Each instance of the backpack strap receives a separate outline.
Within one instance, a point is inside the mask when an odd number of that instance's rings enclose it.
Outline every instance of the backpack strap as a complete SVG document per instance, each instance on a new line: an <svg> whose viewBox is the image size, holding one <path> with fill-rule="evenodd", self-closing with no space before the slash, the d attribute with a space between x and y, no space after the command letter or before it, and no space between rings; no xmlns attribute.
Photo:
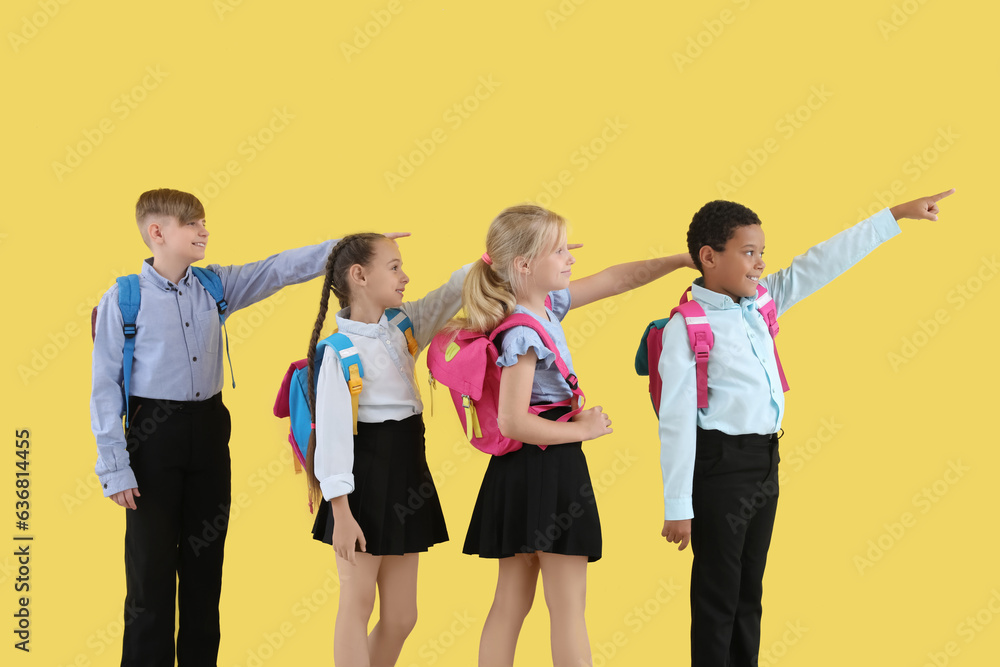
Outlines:
<svg viewBox="0 0 1000 667"><path fill-rule="evenodd" d="M411 321L403 310L394 309L386 309L385 314L390 323L398 328L403 334L407 342L408 349L411 355L415 358L419 350L419 346L413 333L413 327Z"/></svg>
<svg viewBox="0 0 1000 667"><path fill-rule="evenodd" d="M216 302L220 321L224 333L226 344L226 352L230 367L230 374L233 388L236 388L229 347L228 336L228 332L226 326L228 304L224 297L224 288L220 276L211 270L201 267L197 267L191 266L192 272L198 279L202 286L206 289Z"/></svg>
<svg viewBox="0 0 1000 667"><path fill-rule="evenodd" d="M130 411L129 407L130 385L130 379L134 354L137 317L140 305L140 291L139 276L135 274L118 277L116 281L118 286L118 302L123 320L124 345L123 350L123 376L124 384L123 389L125 400L125 429L128 430Z"/></svg>
<svg viewBox="0 0 1000 667"><path fill-rule="evenodd" d="M684 319L688 334L691 348L695 355L696 367L697 405L699 409L708 407L707 385L709 351L714 347L714 336L711 330L706 314L700 305L694 300L689 300L687 290L682 295L679 305L671 310L670 317L679 312Z"/></svg>
<svg viewBox="0 0 1000 667"><path fill-rule="evenodd" d="M359 404L359 395L362 389L363 383L362 379L364 375L363 366L357 349L349 338L344 334L338 332L332 334L318 344L316 353L317 377L319 365L322 361L322 348L331 347L336 351L351 395L353 424L353 433L357 435L357 427Z"/></svg>
<svg viewBox="0 0 1000 667"><path fill-rule="evenodd" d="M783 391L787 392L789 388L778 353L775 339L779 331L779 326L777 320L776 305L766 289L763 285L757 284L757 297L755 303L758 311L764 319L766 323L774 345L774 352L780 379Z"/></svg>

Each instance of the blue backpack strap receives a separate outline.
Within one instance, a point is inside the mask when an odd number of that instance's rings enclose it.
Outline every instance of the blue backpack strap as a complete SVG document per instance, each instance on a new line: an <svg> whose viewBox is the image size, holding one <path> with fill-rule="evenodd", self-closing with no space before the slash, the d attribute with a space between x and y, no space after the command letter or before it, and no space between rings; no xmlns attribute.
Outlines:
<svg viewBox="0 0 1000 667"><path fill-rule="evenodd" d="M412 322L401 309L386 309L385 314L390 323L398 328L403 334L407 342L408 349L412 357L416 357L419 347L413 332Z"/></svg>
<svg viewBox="0 0 1000 667"><path fill-rule="evenodd" d="M134 274L116 278L118 289L118 302L123 320L124 345L123 350L123 376L124 384L123 389L125 400L125 428L128 429L130 412L129 407L130 381L134 352L136 329L136 322L140 304L140 288L138 275Z"/></svg>
<svg viewBox="0 0 1000 667"><path fill-rule="evenodd" d="M201 267L196 267L192 266L191 270L205 289L206 289L216 302L220 321L225 337L227 358L229 362L231 379L233 388L236 388L228 340L228 332L226 326L226 321L228 317L228 304L224 297L224 288L220 276L211 270Z"/></svg>
<svg viewBox="0 0 1000 667"><path fill-rule="evenodd" d="M363 366L357 349L349 337L342 333L337 332L330 335L322 342L335 349L351 395L353 422L353 433L357 435L357 425L359 402L359 397L363 384L362 379L364 375ZM319 353L319 345L316 352Z"/></svg>

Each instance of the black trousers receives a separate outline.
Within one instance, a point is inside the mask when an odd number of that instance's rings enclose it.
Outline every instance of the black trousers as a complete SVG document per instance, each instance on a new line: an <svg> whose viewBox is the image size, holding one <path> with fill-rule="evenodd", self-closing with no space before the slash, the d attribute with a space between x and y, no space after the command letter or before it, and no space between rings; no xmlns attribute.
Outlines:
<svg viewBox="0 0 1000 667"><path fill-rule="evenodd" d="M219 394L203 402L180 402L132 397L129 404L134 413L127 436L127 447L141 497L136 500L137 510L126 509L125 559L127 588L122 659L122 667L174 666L175 599L179 610L179 628L175 644L179 667L216 666L220 637L219 607L224 549L231 499L231 471L228 445L232 422Z"/></svg>
<svg viewBox="0 0 1000 667"><path fill-rule="evenodd" d="M694 553L691 586L691 652L693 667L757 667L760 642L762 582L778 499L778 443L776 435L754 435L732 436L720 432L698 429L693 489L692 549Z"/></svg>

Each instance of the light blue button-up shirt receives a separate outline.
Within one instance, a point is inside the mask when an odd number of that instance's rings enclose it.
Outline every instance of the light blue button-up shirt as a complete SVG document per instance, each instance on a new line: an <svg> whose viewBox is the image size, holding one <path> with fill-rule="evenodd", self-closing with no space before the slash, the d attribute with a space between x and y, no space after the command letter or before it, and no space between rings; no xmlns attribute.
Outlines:
<svg viewBox="0 0 1000 667"><path fill-rule="evenodd" d="M149 259L142 266L139 279L141 303L136 322L135 350L130 385L131 395L177 401L195 401L206 400L221 391L223 383L223 344L216 302L189 269L178 283L173 283L157 273ZM125 406L123 394L123 319L118 304L118 288L116 283L104 295L98 304L94 348L91 405L91 424L97 442L98 458L95 468L106 496L137 486L129 461L122 424ZM336 241L328 241L321 244L282 252L260 261L243 265L221 266L214 264L206 267L221 276L229 314L272 295L282 287L306 281L322 274L329 254Z"/></svg>
<svg viewBox="0 0 1000 667"><path fill-rule="evenodd" d="M776 433L780 430L784 411L784 397L774 352L774 346L766 324L757 310L754 298L742 298L738 304L729 297L704 288L699 277L692 286L692 296L704 309L714 336L714 345L708 361L708 408L698 409L695 361L682 315L676 313L663 330L663 350L657 366L662 380L659 428L666 520L682 520L694 517L691 499L697 428L718 430L731 435ZM791 266L761 278L776 306L779 317L793 305L835 279L882 243L900 232L900 228L887 208L816 246L792 260Z"/></svg>

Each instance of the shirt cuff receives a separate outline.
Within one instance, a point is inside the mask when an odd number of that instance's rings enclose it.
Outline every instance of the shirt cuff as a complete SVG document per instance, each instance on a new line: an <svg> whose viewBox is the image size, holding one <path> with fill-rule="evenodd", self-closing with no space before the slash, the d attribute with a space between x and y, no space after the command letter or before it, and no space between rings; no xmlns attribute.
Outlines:
<svg viewBox="0 0 1000 667"><path fill-rule="evenodd" d="M329 501L337 497L351 493L354 489L354 478L352 473L345 473L331 476L320 481L321 491L324 498Z"/></svg>
<svg viewBox="0 0 1000 667"><path fill-rule="evenodd" d="M99 480L101 484L104 496L109 497L115 494L128 489L137 488L137 483L133 472L129 466L114 472L99 476Z"/></svg>
<svg viewBox="0 0 1000 667"><path fill-rule="evenodd" d="M870 219L877 234L883 242L901 233L901 229L888 207L873 215Z"/></svg>
<svg viewBox="0 0 1000 667"><path fill-rule="evenodd" d="M691 496L680 498L664 498L664 519L673 521L691 519L693 518L693 506Z"/></svg>

